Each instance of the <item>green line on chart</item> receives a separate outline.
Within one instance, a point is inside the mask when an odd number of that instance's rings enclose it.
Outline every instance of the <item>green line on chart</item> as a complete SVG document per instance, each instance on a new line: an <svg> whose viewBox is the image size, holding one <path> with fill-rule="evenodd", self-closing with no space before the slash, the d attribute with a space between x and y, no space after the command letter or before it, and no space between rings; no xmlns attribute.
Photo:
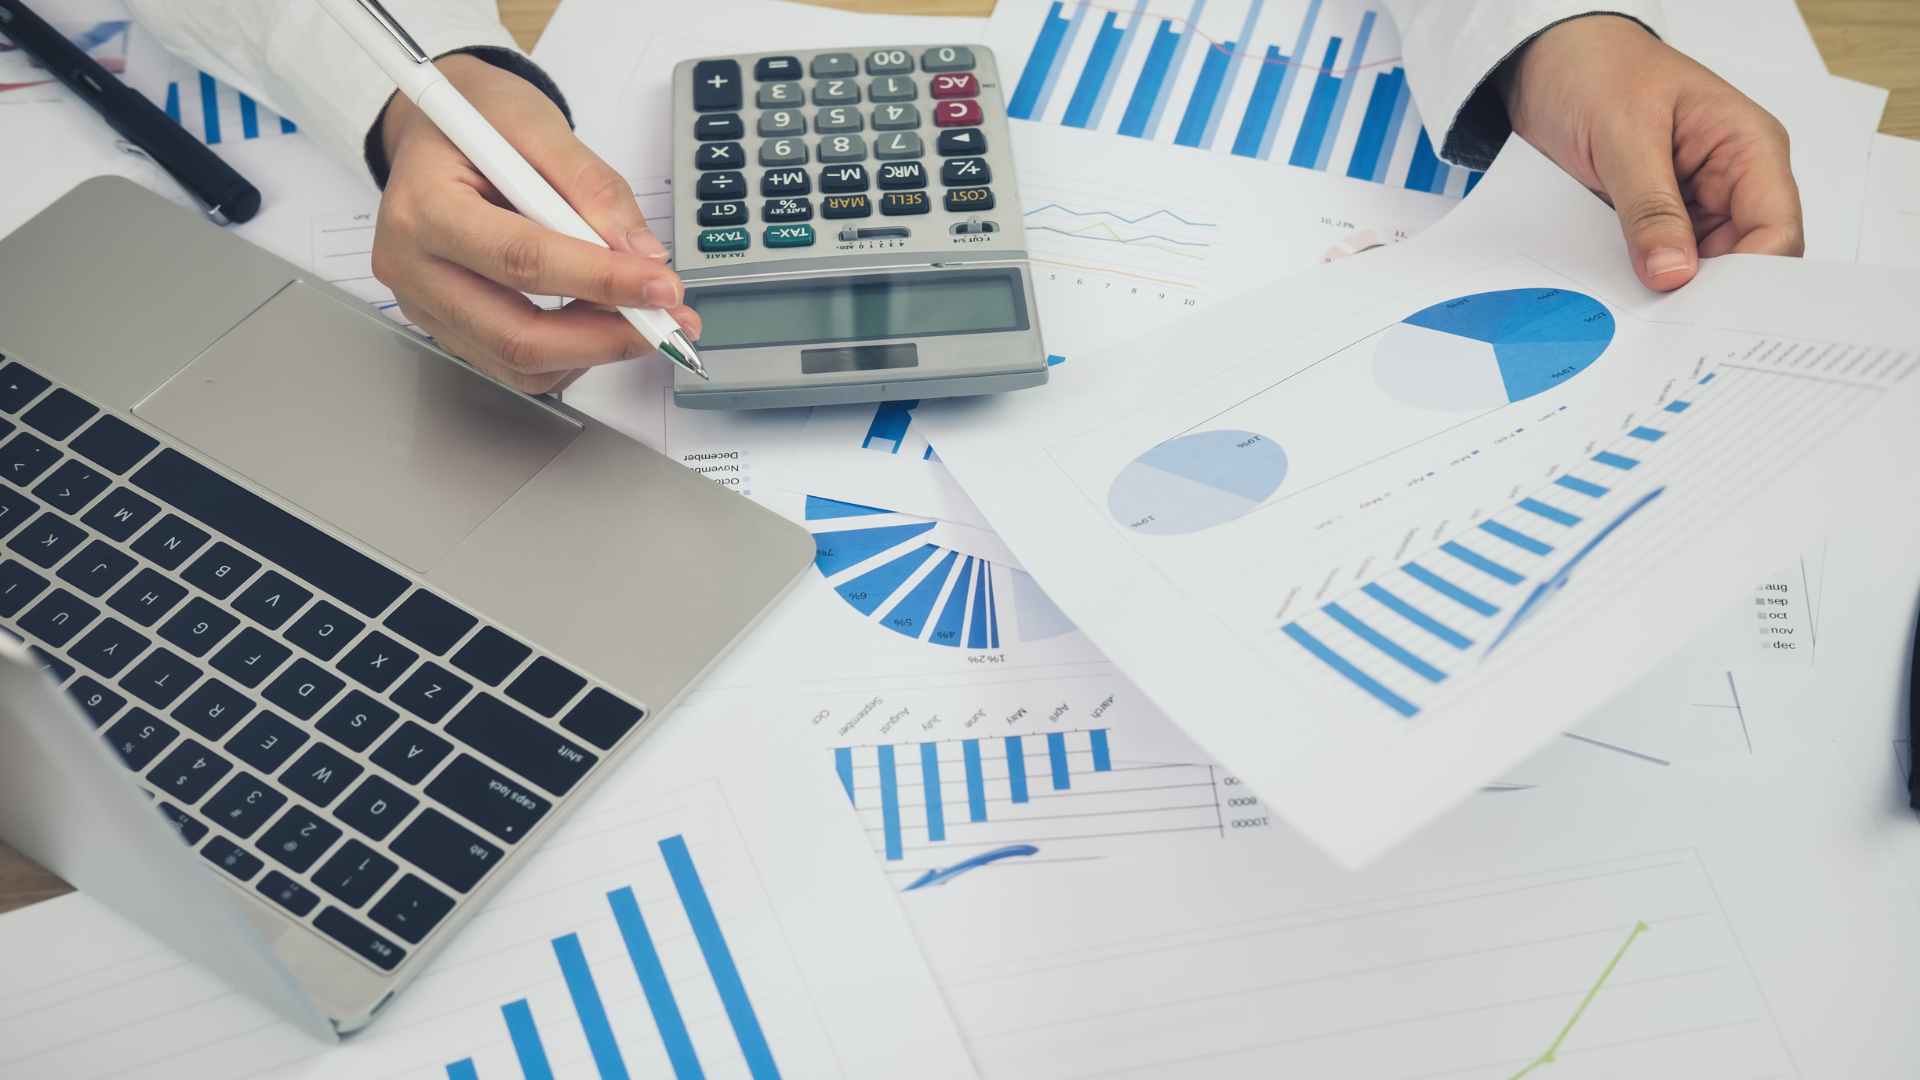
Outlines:
<svg viewBox="0 0 1920 1080"><path fill-rule="evenodd" d="M1555 1063L1557 1053L1585 1012L1606 984L1616 967L1637 938L1651 928L1643 921L1637 921L1633 929L1607 964L1567 1021L1546 1049L1535 1059L1511 1076L1508 1080L1519 1080L1542 1066Z"/></svg>

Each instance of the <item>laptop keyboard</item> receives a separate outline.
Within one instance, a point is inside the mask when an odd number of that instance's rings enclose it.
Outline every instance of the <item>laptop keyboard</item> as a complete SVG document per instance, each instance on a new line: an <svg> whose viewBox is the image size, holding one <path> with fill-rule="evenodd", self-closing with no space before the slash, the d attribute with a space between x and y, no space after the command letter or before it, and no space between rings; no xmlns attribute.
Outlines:
<svg viewBox="0 0 1920 1080"><path fill-rule="evenodd" d="M645 711L365 554L14 361L0 372L0 624L20 636L75 700L185 840L221 873L383 972L393 970L644 716Z"/></svg>

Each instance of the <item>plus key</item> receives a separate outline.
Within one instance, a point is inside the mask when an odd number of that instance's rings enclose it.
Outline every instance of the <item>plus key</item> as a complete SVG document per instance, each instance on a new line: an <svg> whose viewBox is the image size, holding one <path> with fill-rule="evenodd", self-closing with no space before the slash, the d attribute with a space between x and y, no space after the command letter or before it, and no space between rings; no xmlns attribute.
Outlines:
<svg viewBox="0 0 1920 1080"><path fill-rule="evenodd" d="M693 105L696 110L702 112L738 110L742 104L742 78L740 66L735 60L708 60L695 64L693 71Z"/></svg>

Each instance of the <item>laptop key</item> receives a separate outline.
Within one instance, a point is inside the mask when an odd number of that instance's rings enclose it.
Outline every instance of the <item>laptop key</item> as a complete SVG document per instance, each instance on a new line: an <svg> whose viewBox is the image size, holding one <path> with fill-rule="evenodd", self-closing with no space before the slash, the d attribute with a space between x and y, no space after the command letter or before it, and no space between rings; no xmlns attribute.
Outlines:
<svg viewBox="0 0 1920 1080"><path fill-rule="evenodd" d="M43 512L9 542L8 547L42 568L51 568L74 550L86 536L84 530L51 512Z"/></svg>
<svg viewBox="0 0 1920 1080"><path fill-rule="evenodd" d="M88 676L82 676L67 687L68 693L80 706L97 728L111 719L126 702L125 698Z"/></svg>
<svg viewBox="0 0 1920 1080"><path fill-rule="evenodd" d="M174 514L168 514L131 544L134 551L166 570L175 570L205 544L210 539L206 532Z"/></svg>
<svg viewBox="0 0 1920 1080"><path fill-rule="evenodd" d="M19 619L19 628L56 647L62 647L98 615L99 611L64 589L56 588Z"/></svg>
<svg viewBox="0 0 1920 1080"><path fill-rule="evenodd" d="M22 431L0 447L0 478L22 488L28 487L59 460L60 454L57 449L30 433Z"/></svg>
<svg viewBox="0 0 1920 1080"><path fill-rule="evenodd" d="M388 845L391 850L444 884L462 893L469 892L502 857L502 850L432 807L427 807Z"/></svg>
<svg viewBox="0 0 1920 1080"><path fill-rule="evenodd" d="M555 795L565 795L597 761L597 756L575 745L554 730L487 694L481 694L447 721L447 734Z"/></svg>
<svg viewBox="0 0 1920 1080"><path fill-rule="evenodd" d="M367 777L334 811L334 817L375 841L383 841L418 804L418 800L377 775Z"/></svg>
<svg viewBox="0 0 1920 1080"><path fill-rule="evenodd" d="M124 474L158 446L157 440L114 416L103 415L84 431L69 442L70 448L97 464L117 474Z"/></svg>
<svg viewBox="0 0 1920 1080"><path fill-rule="evenodd" d="M158 514L158 505L125 488L116 488L109 492L86 513L82 520L86 525L116 542L124 543Z"/></svg>
<svg viewBox="0 0 1920 1080"><path fill-rule="evenodd" d="M21 416L24 422L55 440L64 440L98 412L96 407L64 388L56 388Z"/></svg>
<svg viewBox="0 0 1920 1080"><path fill-rule="evenodd" d="M506 688L508 695L543 716L552 717L585 685L585 679L546 657L539 657Z"/></svg>
<svg viewBox="0 0 1920 1080"><path fill-rule="evenodd" d="M159 631L162 638L192 656L203 656L240 624L236 617L200 597L194 597L162 625Z"/></svg>
<svg viewBox="0 0 1920 1080"><path fill-rule="evenodd" d="M311 598L312 593L279 573L270 570L262 575L233 601L233 606L242 613L270 629L278 629Z"/></svg>
<svg viewBox="0 0 1920 1080"><path fill-rule="evenodd" d="M246 764L264 774L272 775L309 739L309 735L294 724L269 711L257 712L224 747Z"/></svg>
<svg viewBox="0 0 1920 1080"><path fill-rule="evenodd" d="M303 873L343 835L338 828L323 820L304 807L297 804L289 808L255 844L257 849L297 873Z"/></svg>
<svg viewBox="0 0 1920 1080"><path fill-rule="evenodd" d="M12 618L29 602L47 588L47 581L16 560L8 559L0 563L0 617Z"/></svg>
<svg viewBox="0 0 1920 1080"><path fill-rule="evenodd" d="M338 661L336 666L343 672L377 692L385 691L411 666L417 657L417 653L376 629L368 633Z"/></svg>
<svg viewBox="0 0 1920 1080"><path fill-rule="evenodd" d="M256 886L257 891L294 915L303 918L310 913L319 901L319 896L277 870L266 874Z"/></svg>
<svg viewBox="0 0 1920 1080"><path fill-rule="evenodd" d="M102 541L92 540L73 558L67 561L58 572L61 578L91 596L101 597L135 568L135 560Z"/></svg>
<svg viewBox="0 0 1920 1080"><path fill-rule="evenodd" d="M604 689L595 687L567 715L561 722L561 727L604 750L609 750L637 724L645 717L645 710L624 701Z"/></svg>
<svg viewBox="0 0 1920 1080"><path fill-rule="evenodd" d="M454 666L490 686L497 686L531 654L531 649L492 627L483 627L454 654L452 661Z"/></svg>
<svg viewBox="0 0 1920 1080"><path fill-rule="evenodd" d="M521 840L551 808L551 803L518 782L464 753L448 765L426 788L426 795L502 840L512 843Z"/></svg>
<svg viewBox="0 0 1920 1080"><path fill-rule="evenodd" d="M416 722L409 721L390 737L370 756L376 765L405 782L416 785L422 782L452 749L452 744Z"/></svg>
<svg viewBox="0 0 1920 1080"><path fill-rule="evenodd" d="M218 742L253 709L251 699L215 678L207 678L169 714L174 719L209 741Z"/></svg>
<svg viewBox="0 0 1920 1080"><path fill-rule="evenodd" d="M222 836L214 836L200 851L203 857L242 881L251 880L264 867L262 861Z"/></svg>
<svg viewBox="0 0 1920 1080"><path fill-rule="evenodd" d="M262 691L264 697L301 720L309 720L346 685L340 679L303 658L298 658Z"/></svg>
<svg viewBox="0 0 1920 1080"><path fill-rule="evenodd" d="M174 826L186 843L190 846L198 843L209 831L208 826L176 807L163 801L157 804L157 808L164 819Z"/></svg>
<svg viewBox="0 0 1920 1080"><path fill-rule="evenodd" d="M182 586L150 569L142 569L124 586L108 599L108 606L142 626L152 626L187 595L187 590Z"/></svg>
<svg viewBox="0 0 1920 1080"><path fill-rule="evenodd" d="M390 695L393 701L407 711L431 723L437 723L463 699L471 687L469 683L430 661L422 664L398 687Z"/></svg>
<svg viewBox="0 0 1920 1080"><path fill-rule="evenodd" d="M365 623L322 598L310 607L283 632L286 638L321 660L331 660L364 627Z"/></svg>
<svg viewBox="0 0 1920 1080"><path fill-rule="evenodd" d="M121 685L150 706L160 709L169 708L199 677L201 670L164 647L157 646L119 680Z"/></svg>
<svg viewBox="0 0 1920 1080"><path fill-rule="evenodd" d="M105 733L110 746L130 769L141 772L169 745L180 736L176 728L136 706L108 728Z"/></svg>
<svg viewBox="0 0 1920 1080"><path fill-rule="evenodd" d="M181 576L188 582L217 599L225 599L260 568L260 562L244 554L225 542L218 542L188 566Z"/></svg>
<svg viewBox="0 0 1920 1080"><path fill-rule="evenodd" d="M218 781L233 769L231 764L195 740L186 739L166 755L147 775L148 781L165 794L188 806L198 803Z"/></svg>
<svg viewBox="0 0 1920 1080"><path fill-rule="evenodd" d="M0 409L10 414L16 414L51 385L50 381L15 361L0 369Z"/></svg>
<svg viewBox="0 0 1920 1080"><path fill-rule="evenodd" d="M443 655L478 623L476 618L445 600L423 590L417 589L383 620L386 626L402 637L434 655Z"/></svg>
<svg viewBox="0 0 1920 1080"><path fill-rule="evenodd" d="M206 817L237 837L244 839L254 834L287 802L286 796L254 777L242 772L233 777L201 810Z"/></svg>
<svg viewBox="0 0 1920 1080"><path fill-rule="evenodd" d="M63 513L77 514L105 490L110 483L106 477L78 460L67 459L35 487L34 495Z"/></svg>
<svg viewBox="0 0 1920 1080"><path fill-rule="evenodd" d="M405 874L368 913L372 921L410 944L418 944L452 909L455 902L415 875Z"/></svg>
<svg viewBox="0 0 1920 1080"><path fill-rule="evenodd" d="M118 620L108 617L101 621L69 648L69 653L76 661L105 678L114 678L149 646L148 639Z"/></svg>
<svg viewBox="0 0 1920 1080"><path fill-rule="evenodd" d="M278 668L291 654L291 650L252 627L245 627L213 656L210 662L214 668L249 689L256 687Z"/></svg>
<svg viewBox="0 0 1920 1080"><path fill-rule="evenodd" d="M348 691L315 725L322 734L356 752L364 752L398 720L398 712L356 689Z"/></svg>
<svg viewBox="0 0 1920 1080"><path fill-rule="evenodd" d="M329 906L314 919L314 927L382 971L391 971L405 958L405 951L397 945L364 926L339 909Z"/></svg>
<svg viewBox="0 0 1920 1080"><path fill-rule="evenodd" d="M397 870L396 864L356 839L348 839L311 877L322 889L352 908L363 907Z"/></svg>
<svg viewBox="0 0 1920 1080"><path fill-rule="evenodd" d="M280 779L285 786L317 805L327 807L362 774L364 768L325 744L314 744L286 772Z"/></svg>
<svg viewBox="0 0 1920 1080"><path fill-rule="evenodd" d="M34 516L40 509L39 504L27 496L7 487L0 487L0 536L5 536Z"/></svg>

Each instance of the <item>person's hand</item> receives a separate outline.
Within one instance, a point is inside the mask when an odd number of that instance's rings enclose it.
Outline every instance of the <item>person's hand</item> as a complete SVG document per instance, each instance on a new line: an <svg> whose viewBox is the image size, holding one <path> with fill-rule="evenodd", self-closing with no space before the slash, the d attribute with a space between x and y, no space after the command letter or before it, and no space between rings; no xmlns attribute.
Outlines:
<svg viewBox="0 0 1920 1080"><path fill-rule="evenodd" d="M437 62L449 79L611 246L612 251L550 231L513 211L480 173L416 106L399 94L388 106L380 129L391 172L380 206L372 256L374 275L393 290L402 312L448 350L504 384L536 394L566 386L591 366L641 355L650 346L611 306L666 307L691 338L699 336L699 318L683 304L683 284L667 265L665 248L650 232L627 182L574 136L561 112L542 91L518 76L473 57L455 55ZM522 293L579 298L559 311L543 311Z"/></svg>
<svg viewBox="0 0 1920 1080"><path fill-rule="evenodd" d="M1664 43L1634 21L1618 16L1590 16L1567 21L1538 36L1503 72L1502 88L1514 130L1617 210L1635 270L1646 287L1663 292L1681 287L1696 275L1700 258L1735 252L1796 256L1804 253L1801 201L1791 170L1787 132L1774 117L1709 70Z"/></svg>

